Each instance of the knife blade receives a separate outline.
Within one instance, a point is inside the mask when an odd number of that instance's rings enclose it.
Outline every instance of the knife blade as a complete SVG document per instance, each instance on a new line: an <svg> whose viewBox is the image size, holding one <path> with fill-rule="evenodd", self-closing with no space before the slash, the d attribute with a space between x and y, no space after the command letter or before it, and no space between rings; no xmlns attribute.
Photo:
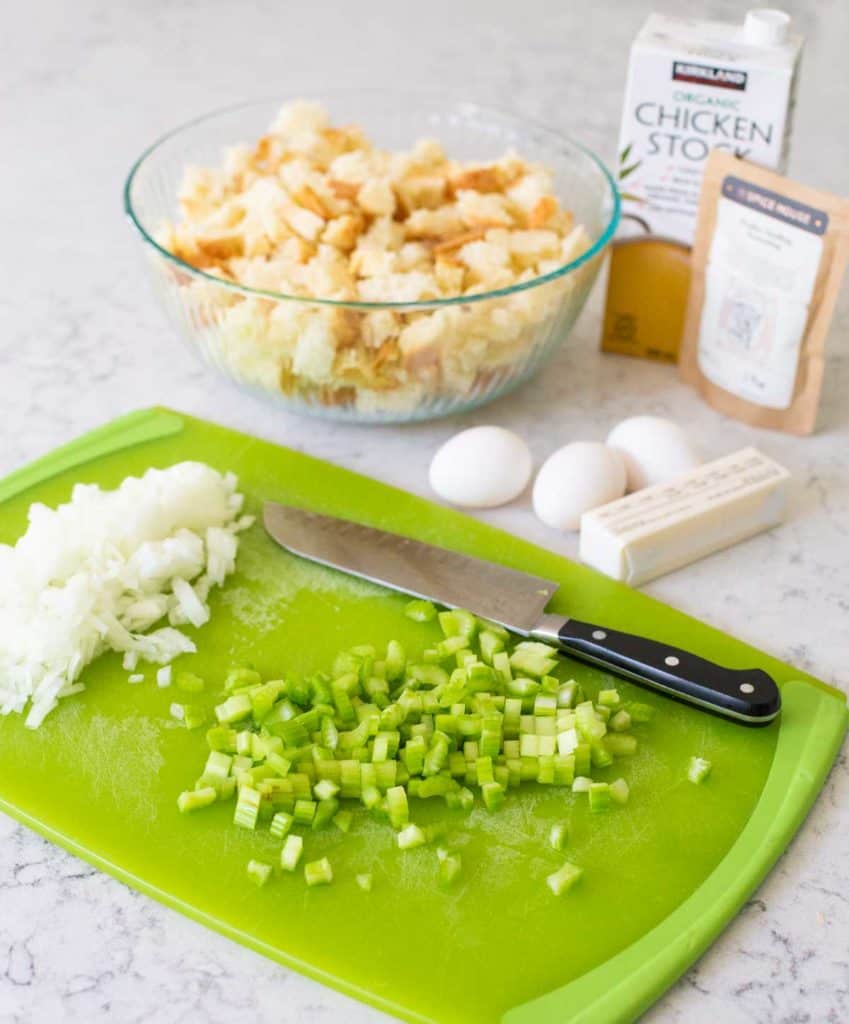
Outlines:
<svg viewBox="0 0 849 1024"><path fill-rule="evenodd" d="M354 576L450 607L462 607L524 636L556 645L567 654L697 706L747 724L766 724L777 716L780 709L780 693L774 680L761 669L729 669L666 643L547 612L546 606L559 587L558 582L362 524L268 501L263 508L264 529L282 547L296 555Z"/></svg>
<svg viewBox="0 0 849 1024"><path fill-rule="evenodd" d="M280 545L297 555L370 581L451 607L462 607L526 636L537 625L547 603L558 588L555 582L385 531L309 511L267 502L264 507L264 524L267 531Z"/></svg>

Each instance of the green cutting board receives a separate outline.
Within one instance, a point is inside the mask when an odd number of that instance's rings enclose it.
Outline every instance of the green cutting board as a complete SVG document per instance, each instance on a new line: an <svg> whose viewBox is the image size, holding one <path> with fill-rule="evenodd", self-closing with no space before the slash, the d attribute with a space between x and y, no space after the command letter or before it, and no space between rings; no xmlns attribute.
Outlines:
<svg viewBox="0 0 849 1024"><path fill-rule="evenodd" d="M252 512L270 498L356 519L537 573L562 583L551 610L646 633L735 667L762 666L782 683L784 709L779 722L758 731L721 720L620 681L621 691L656 706L655 722L641 728L638 755L614 766L632 785L629 805L590 820L585 800L557 788L534 786L512 792L499 814L446 812L440 801L413 801L412 816L422 824L441 817L463 853L463 879L448 891L439 888L433 848L398 852L392 832L359 812L348 837L333 828L306 836L307 859L328 855L334 867L334 885L307 891L300 875L279 877L260 891L247 882L244 866L251 857L274 859L279 846L266 832L250 833L232 827L229 805L181 817L175 796L198 776L206 754L203 730L188 732L168 716L174 691L157 689L150 669L143 684L130 686L117 656L104 656L85 672L86 692L62 703L37 732L27 731L19 715L0 719L0 809L132 886L266 955L410 1021L613 1024L635 1018L703 951L740 907L785 847L818 793L848 724L845 700L841 693L715 630L595 573L455 512L298 453L163 409L127 416L70 444L0 483L0 540L13 541L24 529L29 503L66 501L76 480L116 486L124 476L194 458L237 473ZM327 669L337 649L397 637L414 653L429 645L437 630L404 618L404 598L283 553L256 526L243 535L237 575L212 596L213 621L197 632L198 653L181 661L213 683L205 699L211 708L227 666L250 664L272 676ZM566 898L553 898L544 878L565 859L545 841L553 820L570 821L569 859L586 869L582 883ZM686 764L693 754L711 759L714 773L703 787L686 782ZM569 668L593 693L611 677L577 664ZM353 876L373 871L374 892L361 893Z"/></svg>

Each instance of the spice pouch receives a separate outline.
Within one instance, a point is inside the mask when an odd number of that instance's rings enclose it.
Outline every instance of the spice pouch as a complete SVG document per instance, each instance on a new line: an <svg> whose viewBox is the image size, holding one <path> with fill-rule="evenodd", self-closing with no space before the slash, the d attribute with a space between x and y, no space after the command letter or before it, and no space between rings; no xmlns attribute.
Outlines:
<svg viewBox="0 0 849 1024"><path fill-rule="evenodd" d="M753 425L802 434L812 433L815 424L824 370L827 336L841 280L849 255L849 201L808 187L719 150L712 151L705 168L692 261L692 277L685 322L679 373L717 410Z"/></svg>

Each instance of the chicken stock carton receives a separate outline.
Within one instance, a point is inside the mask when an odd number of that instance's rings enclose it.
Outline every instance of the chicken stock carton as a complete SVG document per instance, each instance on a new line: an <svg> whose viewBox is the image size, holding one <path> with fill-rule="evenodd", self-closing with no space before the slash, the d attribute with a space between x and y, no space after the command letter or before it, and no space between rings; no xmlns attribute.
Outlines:
<svg viewBox="0 0 849 1024"><path fill-rule="evenodd" d="M619 146L619 179L623 205L622 222L611 252L602 341L602 350L675 362L682 335L690 277L690 248L693 242L703 171L708 154L716 147L768 168L783 170L787 158L802 38L790 31L790 17L780 10L750 10L742 24L676 18L651 14L632 46Z"/></svg>

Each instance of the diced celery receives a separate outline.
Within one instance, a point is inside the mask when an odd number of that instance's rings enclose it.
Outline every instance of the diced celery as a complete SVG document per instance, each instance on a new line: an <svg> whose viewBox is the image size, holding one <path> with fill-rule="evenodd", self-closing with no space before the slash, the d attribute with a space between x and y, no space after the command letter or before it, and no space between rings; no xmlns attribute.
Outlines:
<svg viewBox="0 0 849 1024"><path fill-rule="evenodd" d="M507 693L511 696L526 699L534 698L539 691L540 687L539 683L531 679L524 677L515 677L505 684L505 688Z"/></svg>
<svg viewBox="0 0 849 1024"><path fill-rule="evenodd" d="M424 760L423 773L424 776L434 775L441 771L447 759L448 755L450 742L448 736L440 732L434 732L426 755Z"/></svg>
<svg viewBox="0 0 849 1024"><path fill-rule="evenodd" d="M540 755L537 759L537 781L542 784L550 785L554 783L555 775L554 756L550 754Z"/></svg>
<svg viewBox="0 0 849 1024"><path fill-rule="evenodd" d="M421 798L425 799L436 796L444 796L455 784L448 774L443 774L428 777L421 780L416 795Z"/></svg>
<svg viewBox="0 0 849 1024"><path fill-rule="evenodd" d="M204 776L216 777L222 779L229 776L233 759L230 755L217 751L211 751L207 758L204 770Z"/></svg>
<svg viewBox="0 0 849 1024"><path fill-rule="evenodd" d="M286 838L281 850L280 863L282 869L288 871L293 872L296 868L302 854L303 848L303 840L301 836L294 834L289 834Z"/></svg>
<svg viewBox="0 0 849 1024"><path fill-rule="evenodd" d="M437 614L435 606L429 601L416 599L409 602L405 607L404 612L407 617L417 622L428 622L433 620Z"/></svg>
<svg viewBox="0 0 849 1024"><path fill-rule="evenodd" d="M207 744L210 750L215 751L220 751L231 754L236 753L236 731L225 726L218 725L208 730L206 736Z"/></svg>
<svg viewBox="0 0 849 1024"><path fill-rule="evenodd" d="M339 741L339 732L333 720L330 716L324 716L321 720L320 731L322 744L333 751L337 748Z"/></svg>
<svg viewBox="0 0 849 1024"><path fill-rule="evenodd" d="M338 811L340 806L339 800L334 797L318 800L311 824L312 830L317 830L323 827L333 819Z"/></svg>
<svg viewBox="0 0 849 1024"><path fill-rule="evenodd" d="M628 711L623 709L618 711L613 715L608 724L610 729L615 732L622 732L626 731L631 727L632 721L631 716Z"/></svg>
<svg viewBox="0 0 849 1024"><path fill-rule="evenodd" d="M566 846L568 841L568 827L564 822L559 822L552 825L549 835L549 843L552 848L561 852Z"/></svg>
<svg viewBox="0 0 849 1024"><path fill-rule="evenodd" d="M383 762L387 761L389 756L388 741L385 734L377 736L374 740L372 751L372 762Z"/></svg>
<svg viewBox="0 0 849 1024"><path fill-rule="evenodd" d="M304 867L304 877L307 886L311 887L331 883L333 879L333 874L331 864L327 857L324 857L319 860L306 863Z"/></svg>
<svg viewBox="0 0 849 1024"><path fill-rule="evenodd" d="M559 753L564 755L573 753L579 744L579 738L576 730L572 727L557 734L557 748Z"/></svg>
<svg viewBox="0 0 849 1024"><path fill-rule="evenodd" d="M536 678L548 675L557 663L553 649L544 644L533 641L525 641L518 644L510 658L511 669Z"/></svg>
<svg viewBox="0 0 849 1024"><path fill-rule="evenodd" d="M337 812L333 819L333 823L344 833L349 833L353 819L353 813L349 810L344 809Z"/></svg>
<svg viewBox="0 0 849 1024"><path fill-rule="evenodd" d="M474 804L474 795L472 791L466 787L462 787L459 792L460 807L465 813L471 810Z"/></svg>
<svg viewBox="0 0 849 1024"><path fill-rule="evenodd" d="M360 798L364 806L368 809L372 809L381 803L383 799L379 790L375 785L363 786Z"/></svg>
<svg viewBox="0 0 849 1024"><path fill-rule="evenodd" d="M447 684L449 677L445 670L438 665L434 664L414 664L407 667L407 678L425 687L434 687L443 686Z"/></svg>
<svg viewBox="0 0 849 1024"><path fill-rule="evenodd" d="M712 769L712 763L704 758L693 756L690 760L688 766L687 777L689 781L695 784L700 784L706 780L710 774Z"/></svg>
<svg viewBox="0 0 849 1024"><path fill-rule="evenodd" d="M297 799L294 805L294 819L296 823L307 824L311 824L315 815L316 809L316 802L309 799Z"/></svg>
<svg viewBox="0 0 849 1024"><path fill-rule="evenodd" d="M225 678L224 685L224 690L230 693L236 690L244 688L261 683L261 677L259 673L254 670L246 668L232 669Z"/></svg>
<svg viewBox="0 0 849 1024"><path fill-rule="evenodd" d="M585 743L579 743L573 753L575 760L575 771L577 775L587 775L591 767L591 753L589 745Z"/></svg>
<svg viewBox="0 0 849 1024"><path fill-rule="evenodd" d="M560 687L560 680L553 676L549 675L545 675L540 679L541 691L543 694L555 697L555 704Z"/></svg>
<svg viewBox="0 0 849 1024"><path fill-rule="evenodd" d="M264 886L270 878L272 871L271 865L261 861L251 859L247 865L247 875L252 882L259 887Z"/></svg>
<svg viewBox="0 0 849 1024"><path fill-rule="evenodd" d="M437 644L435 649L438 661L444 661L454 656L465 647L466 641L464 637L460 636L448 636Z"/></svg>
<svg viewBox="0 0 849 1024"><path fill-rule="evenodd" d="M230 697L215 708L215 713L219 722L223 724L231 724L247 717L253 712L250 697L246 694L238 694Z"/></svg>
<svg viewBox="0 0 849 1024"><path fill-rule="evenodd" d="M303 772L292 773L288 777L295 797L299 799L309 799L311 794L311 780L309 776Z"/></svg>
<svg viewBox="0 0 849 1024"><path fill-rule="evenodd" d="M465 647L458 651L455 657L456 664L458 668L464 669L469 665L474 663L478 660L475 652L468 648Z"/></svg>
<svg viewBox="0 0 849 1024"><path fill-rule="evenodd" d="M556 785L571 786L575 776L575 760L573 754L565 755L557 754L554 759L554 781Z"/></svg>
<svg viewBox="0 0 849 1024"><path fill-rule="evenodd" d="M600 718L591 702L587 701L578 705L576 709L576 724L579 734L590 744L593 740L599 740L607 733L606 723Z"/></svg>
<svg viewBox="0 0 849 1024"><path fill-rule="evenodd" d="M274 814L271 820L270 827L271 834L276 838L284 839L288 834L294 821L292 814L281 811Z"/></svg>
<svg viewBox="0 0 849 1024"><path fill-rule="evenodd" d="M539 739L535 733L522 733L519 738L520 744L520 757L537 757L539 753L538 743Z"/></svg>
<svg viewBox="0 0 849 1024"><path fill-rule="evenodd" d="M481 789L481 794L485 805L489 811L493 812L499 810L503 805L505 797L505 788L495 781L484 783Z"/></svg>
<svg viewBox="0 0 849 1024"><path fill-rule="evenodd" d="M512 674L509 654L504 651L493 654L492 665L497 678L502 686L506 686L512 679Z"/></svg>
<svg viewBox="0 0 849 1024"><path fill-rule="evenodd" d="M498 756L502 747L502 736L501 731L497 732L490 729L483 729L480 741L480 751L482 756L486 756L493 758Z"/></svg>
<svg viewBox="0 0 849 1024"><path fill-rule="evenodd" d="M552 695L541 693L536 695L534 702L534 715L540 717L553 717L556 715L557 703L557 698Z"/></svg>
<svg viewBox="0 0 849 1024"><path fill-rule="evenodd" d="M409 810L406 792L402 786L395 786L387 790L386 795L387 807L390 823L396 830L402 829L409 821Z"/></svg>
<svg viewBox="0 0 849 1024"><path fill-rule="evenodd" d="M313 687L311 681L307 679L292 679L287 685L287 689L288 695L292 703L301 707L306 707L311 703L313 696Z"/></svg>
<svg viewBox="0 0 849 1024"><path fill-rule="evenodd" d="M552 717L538 717L534 717L535 726L534 730L537 735L550 737L556 740L557 731L556 720Z"/></svg>
<svg viewBox="0 0 849 1024"><path fill-rule="evenodd" d="M516 736L519 731L522 709L522 702L520 698L516 697L510 697L505 700L503 715L503 731L505 736Z"/></svg>
<svg viewBox="0 0 849 1024"><path fill-rule="evenodd" d="M333 798L339 793L340 787L328 779L321 779L313 788L314 797L319 800L327 800Z"/></svg>
<svg viewBox="0 0 849 1024"><path fill-rule="evenodd" d="M602 743L610 753L617 757L630 756L636 752L638 745L637 738L629 734L619 733L609 733L603 738Z"/></svg>
<svg viewBox="0 0 849 1024"><path fill-rule="evenodd" d="M568 862L566 862L560 869L547 877L546 882L551 891L557 896L568 893L581 877L583 873L582 869Z"/></svg>
<svg viewBox="0 0 849 1024"><path fill-rule="evenodd" d="M177 805L181 813L187 813L208 806L216 801L218 795L216 789L210 786L206 786L198 789L183 792L178 796Z"/></svg>
<svg viewBox="0 0 849 1024"><path fill-rule="evenodd" d="M420 846L426 844L427 840L425 834L420 827L414 824L409 824L400 831L397 835L397 843L399 848L405 850Z"/></svg>
<svg viewBox="0 0 849 1024"><path fill-rule="evenodd" d="M253 740L255 734L248 729L237 731L236 738L236 753L242 757L248 757L253 760L253 755L254 745Z"/></svg>
<svg viewBox="0 0 849 1024"><path fill-rule="evenodd" d="M479 693L491 690L496 681L494 671L492 667L481 662L470 662L465 666L465 670L467 678L467 686L470 691Z"/></svg>
<svg viewBox="0 0 849 1024"><path fill-rule="evenodd" d="M406 664L406 655L403 647L397 640L390 640L387 646L385 661L385 676L387 681L391 683L400 680L403 676Z"/></svg>
<svg viewBox="0 0 849 1024"><path fill-rule="evenodd" d="M463 609L455 609L439 613L439 622L445 637L459 636L465 638L467 642L476 634L478 627L478 621L473 614Z"/></svg>
<svg viewBox="0 0 849 1024"><path fill-rule="evenodd" d="M405 746L402 755L407 769L410 775L417 775L421 773L423 769L425 756L427 752L427 745L423 737L419 736L410 739Z"/></svg>
<svg viewBox="0 0 849 1024"><path fill-rule="evenodd" d="M542 757L553 757L557 748L557 738L553 735L543 735L536 735L537 745L537 756Z"/></svg>
<svg viewBox="0 0 849 1024"><path fill-rule="evenodd" d="M626 709L630 715L633 723L645 723L651 721L654 715L654 707L643 703L633 702L628 704Z"/></svg>
<svg viewBox="0 0 849 1024"><path fill-rule="evenodd" d="M231 774L236 777L250 769L253 763L252 758L248 756L236 755L238 756L233 757L231 765Z"/></svg>
<svg viewBox="0 0 849 1024"><path fill-rule="evenodd" d="M234 823L240 827L252 830L255 829L261 801L261 794L255 789L248 785L244 785L239 788L238 796L234 812Z"/></svg>
<svg viewBox="0 0 849 1024"><path fill-rule="evenodd" d="M504 650L505 643L502 638L490 630L486 629L479 633L479 643L482 660L492 666L494 656L498 653Z"/></svg>
<svg viewBox="0 0 849 1024"><path fill-rule="evenodd" d="M615 754L632 754L637 744L627 727L650 717L650 705L623 704L615 689L601 690L594 705L574 680L562 684L551 672L556 662L553 649L535 641L514 642L504 630L461 610L439 613L444 638L414 664L408 665L402 645L391 640L381 661L372 645L355 646L336 656L331 674L264 683L254 669L241 669L227 675L227 697L215 710L220 724L206 734L209 753L195 788L177 799L184 812L237 794L233 821L252 830L259 820L269 823L273 837L284 840L280 866L292 872L302 854L303 840L289 831L295 823L319 828L331 820L344 832L351 826L352 812L340 809L341 799L360 799L376 819L398 829L398 847L406 850L439 838L449 826L439 821L425 829L410 823L408 798L444 797L446 808L469 811L475 802L471 787L478 786L483 803L492 812L502 806L508 788L530 781L587 792L593 813L628 800L628 784L621 778L609 784L592 781L593 768L611 764ZM460 871L459 855L440 849L440 883L449 885ZM554 823L548 841L557 850L566 843L566 823ZM321 860L304 868L313 885L325 880ZM429 602L413 601L412 606L429 621L436 612ZM179 704L175 712L181 721L194 719L191 706Z"/></svg>
<svg viewBox="0 0 849 1024"><path fill-rule="evenodd" d="M220 800L230 799L234 795L236 786L236 779L230 776L228 779L220 780L217 787L218 795Z"/></svg>
<svg viewBox="0 0 849 1024"><path fill-rule="evenodd" d="M577 683L573 678L560 685L557 696L558 700L558 707L563 708L574 708L578 701L579 693L579 688Z"/></svg>
<svg viewBox="0 0 849 1024"><path fill-rule="evenodd" d="M608 783L591 783L588 791L589 799L589 808L592 813L600 813L608 810L611 802L609 787Z"/></svg>
<svg viewBox="0 0 849 1024"><path fill-rule="evenodd" d="M593 740L590 744L591 758L591 764L595 767L607 767L614 763L614 755L605 742L607 738L606 736L602 741Z"/></svg>
<svg viewBox="0 0 849 1024"><path fill-rule="evenodd" d="M291 761L280 754L273 751L266 755L265 763L275 771L279 776L284 777L288 774L291 768Z"/></svg>
<svg viewBox="0 0 849 1024"><path fill-rule="evenodd" d="M609 790L611 799L617 803L624 805L628 801L630 792L628 784L624 778L619 778L609 784Z"/></svg>
<svg viewBox="0 0 849 1024"><path fill-rule="evenodd" d="M439 883L443 886L449 886L455 881L461 872L462 868L462 859L460 853L453 853L444 848L438 848L436 852L439 862Z"/></svg>

